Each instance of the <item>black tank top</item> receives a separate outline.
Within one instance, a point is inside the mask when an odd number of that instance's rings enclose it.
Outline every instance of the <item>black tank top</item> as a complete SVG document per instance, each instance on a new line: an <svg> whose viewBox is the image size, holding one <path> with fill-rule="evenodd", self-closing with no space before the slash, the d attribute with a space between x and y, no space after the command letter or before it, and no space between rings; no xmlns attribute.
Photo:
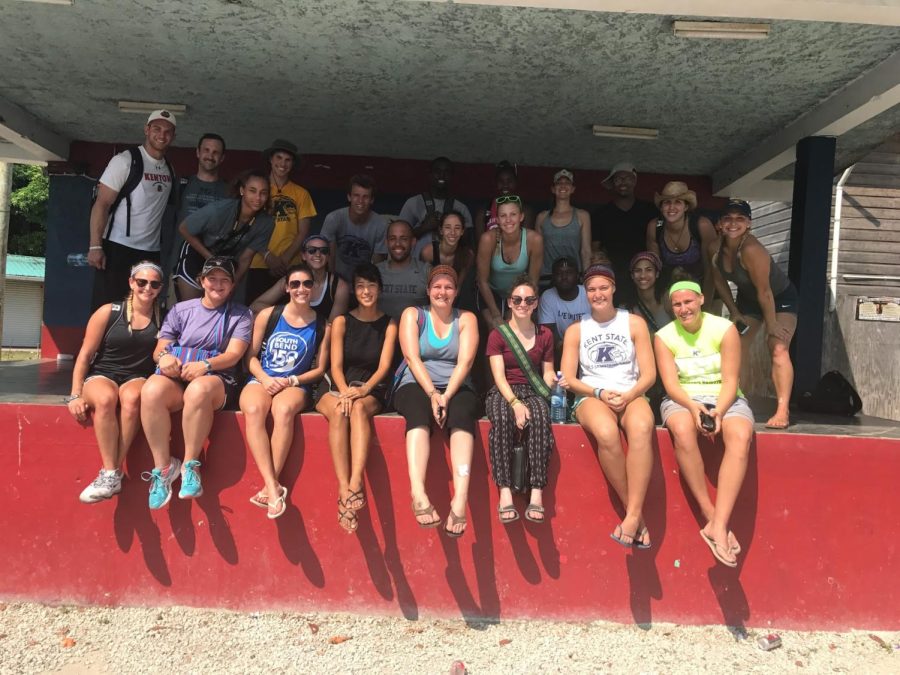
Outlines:
<svg viewBox="0 0 900 675"><path fill-rule="evenodd" d="M391 317L386 314L374 321L370 322L361 321L348 312L345 316L344 355L344 371L345 379L348 383L352 381L367 381L378 368L384 343L386 331Z"/></svg>
<svg viewBox="0 0 900 675"><path fill-rule="evenodd" d="M153 351L156 344L159 327L153 317L144 329L130 331L125 316L125 304L113 303L106 330L100 347L91 364L91 372L110 373L138 377L147 377L154 372L155 366L153 358Z"/></svg>

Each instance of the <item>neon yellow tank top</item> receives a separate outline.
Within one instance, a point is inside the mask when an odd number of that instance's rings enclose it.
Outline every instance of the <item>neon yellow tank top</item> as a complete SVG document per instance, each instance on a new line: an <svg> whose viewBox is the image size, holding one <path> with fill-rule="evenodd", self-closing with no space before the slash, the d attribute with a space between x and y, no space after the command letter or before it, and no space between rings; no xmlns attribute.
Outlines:
<svg viewBox="0 0 900 675"><path fill-rule="evenodd" d="M717 396L721 388L721 342L727 330L732 324L728 319L703 312L701 329L695 333L691 333L684 329L678 320L674 320L659 330L656 334L673 354L678 373L679 383L689 396ZM736 395L743 396L739 388Z"/></svg>

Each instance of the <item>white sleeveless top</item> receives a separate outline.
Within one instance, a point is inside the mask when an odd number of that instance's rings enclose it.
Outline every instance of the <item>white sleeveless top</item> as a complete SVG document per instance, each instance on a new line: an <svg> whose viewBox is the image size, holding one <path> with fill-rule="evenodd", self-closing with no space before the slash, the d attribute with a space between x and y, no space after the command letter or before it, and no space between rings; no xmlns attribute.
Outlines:
<svg viewBox="0 0 900 675"><path fill-rule="evenodd" d="M623 392L633 388L639 377L639 371L634 344L630 331L629 312L623 309L618 309L614 318L607 322L595 321L589 313L580 320L579 362L581 374L579 379L594 388L600 388Z"/></svg>

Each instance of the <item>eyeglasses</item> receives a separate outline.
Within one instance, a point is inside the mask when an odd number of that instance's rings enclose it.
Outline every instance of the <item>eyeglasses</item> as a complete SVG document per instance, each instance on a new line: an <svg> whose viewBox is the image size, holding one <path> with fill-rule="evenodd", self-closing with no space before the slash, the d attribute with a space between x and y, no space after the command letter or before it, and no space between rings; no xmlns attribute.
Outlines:
<svg viewBox="0 0 900 675"><path fill-rule="evenodd" d="M522 199L517 195L504 195L496 198L495 202L498 206L507 203L514 203L520 206L522 205Z"/></svg>
<svg viewBox="0 0 900 675"><path fill-rule="evenodd" d="M519 305L523 303L527 306L534 305L539 299L535 296L530 296L524 297L516 296L512 296L510 299L513 305L518 307Z"/></svg>
<svg viewBox="0 0 900 675"><path fill-rule="evenodd" d="M318 252L324 255L328 255L330 252L330 246L324 246L318 247L310 246L305 249L305 252L309 255L316 255Z"/></svg>
<svg viewBox="0 0 900 675"><path fill-rule="evenodd" d="M162 281L144 279L142 278L135 278L134 281L139 288L145 288L148 283L153 290L159 290L162 286Z"/></svg>
<svg viewBox="0 0 900 675"><path fill-rule="evenodd" d="M301 286L306 289L312 289L314 286L314 280L310 279L298 280L295 279L288 282L288 289L295 290L301 287Z"/></svg>

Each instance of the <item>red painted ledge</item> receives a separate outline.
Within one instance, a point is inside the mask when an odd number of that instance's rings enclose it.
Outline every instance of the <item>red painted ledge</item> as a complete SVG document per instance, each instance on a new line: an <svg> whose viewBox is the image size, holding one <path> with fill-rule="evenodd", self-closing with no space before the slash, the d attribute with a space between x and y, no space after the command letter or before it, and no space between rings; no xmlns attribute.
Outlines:
<svg viewBox="0 0 900 675"><path fill-rule="evenodd" d="M219 413L202 468L205 495L194 503L173 499L168 509L150 513L140 472L150 468L150 455L141 437L132 449L124 491L116 500L92 506L80 505L76 495L97 474L98 457L92 428L78 426L61 405L1 404L0 409L0 470L5 479L0 487L0 597L46 602L115 605L184 605L241 609L334 610L422 617L598 619L643 623L654 621L828 629L900 629L897 543L900 533L896 479L900 472L900 440L768 433L755 437L750 467L732 525L744 548L737 570L717 565L697 533L700 526L680 481L667 432L658 432L657 457L645 510L654 548L628 553L608 538L618 520L593 450L577 425L555 427L558 450L551 461L547 525L519 522L504 528L496 519L496 490L490 481L486 455L487 422L483 422L473 464L468 533L458 541L417 527L410 511L402 418L379 416L367 473L368 504L355 537L337 527L335 486L324 419L315 413L298 417L296 441L282 480L290 489L288 512L274 522L247 501L261 483L244 445L240 414ZM430 495L442 516L448 510L450 473L441 435L435 435L429 475ZM718 452L707 447L708 470Z"/></svg>

